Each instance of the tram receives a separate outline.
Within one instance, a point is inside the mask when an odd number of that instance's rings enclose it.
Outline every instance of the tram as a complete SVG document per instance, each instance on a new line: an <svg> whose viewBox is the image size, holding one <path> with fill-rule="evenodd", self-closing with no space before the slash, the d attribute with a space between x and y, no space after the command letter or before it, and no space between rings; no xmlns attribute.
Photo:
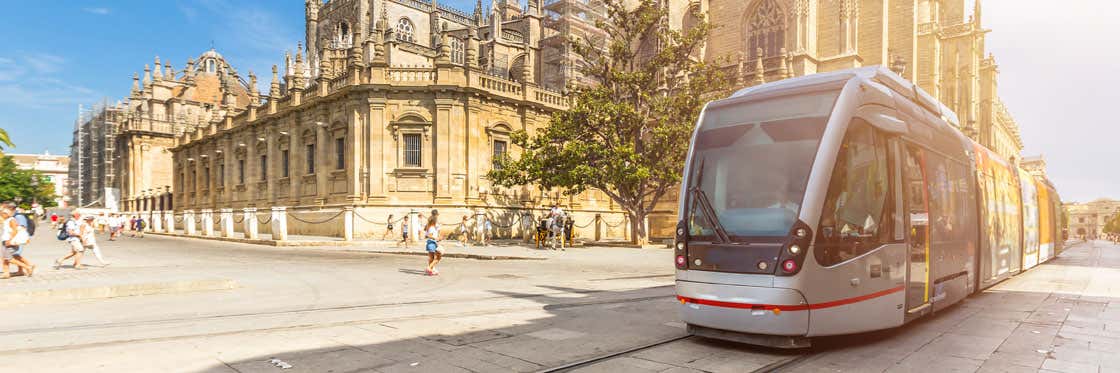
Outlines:
<svg viewBox="0 0 1120 373"><path fill-rule="evenodd" d="M680 194L680 217L675 236L676 292L682 317L691 334L782 348L809 347L811 337L857 333L896 327L945 308L977 292L1056 256L1062 249L1059 197L1053 186L1022 171L1016 165L961 134L958 116L927 93L884 67L872 66L794 78L747 88L705 106L691 141Z"/></svg>

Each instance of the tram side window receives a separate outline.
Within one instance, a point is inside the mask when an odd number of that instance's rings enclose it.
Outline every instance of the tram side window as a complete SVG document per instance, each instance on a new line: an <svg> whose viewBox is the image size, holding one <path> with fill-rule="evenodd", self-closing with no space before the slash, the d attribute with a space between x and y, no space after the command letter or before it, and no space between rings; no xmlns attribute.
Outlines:
<svg viewBox="0 0 1120 373"><path fill-rule="evenodd" d="M889 241L890 228L889 179L886 139L862 119L855 118L850 125L838 155L822 212L818 231L815 258L823 266L835 265L868 252Z"/></svg>

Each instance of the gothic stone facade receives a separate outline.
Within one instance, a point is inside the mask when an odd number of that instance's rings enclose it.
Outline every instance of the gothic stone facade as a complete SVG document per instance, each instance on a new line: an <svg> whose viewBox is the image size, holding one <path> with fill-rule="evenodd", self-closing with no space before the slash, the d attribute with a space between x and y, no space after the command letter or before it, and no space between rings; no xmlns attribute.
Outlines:
<svg viewBox="0 0 1120 373"><path fill-rule="evenodd" d="M1063 206L1068 218L1068 232L1071 238L1076 238L1093 239L1103 237L1103 229L1108 220L1120 213L1120 201L1103 198L1085 203L1079 203L1075 202L1067 203Z"/></svg>
<svg viewBox="0 0 1120 373"><path fill-rule="evenodd" d="M143 82L138 75L134 75L132 91L113 140L117 155L112 166L117 171L116 186L121 194L121 210L134 211L168 210L173 208L171 192L172 178L172 156L168 150L174 146L174 137L188 130L209 125L236 110L241 110L250 104L249 85L256 83L252 74L248 83L213 49L200 55L197 60L189 59L184 70L176 72L169 63L165 65L156 57L153 69L145 64Z"/></svg>
<svg viewBox="0 0 1120 373"><path fill-rule="evenodd" d="M961 119L963 131L1008 159L1018 158L1022 147L1018 126L1000 100L997 91L998 67L993 56L985 53L985 30L981 23L981 1L977 0L970 16L965 0L699 0L691 3L706 13L718 28L710 37L706 46L705 59L722 64L737 77L742 87L785 78L867 65L886 65L912 81L953 109Z"/></svg>
<svg viewBox="0 0 1120 373"><path fill-rule="evenodd" d="M533 6L513 17L496 12L484 20L477 10L473 18L459 14L445 19L446 9L431 3L408 1L331 1L321 6L314 0L307 3L309 61L304 59L302 50L286 62L287 71L282 82L275 67L267 102L250 104L245 111L228 111L222 121L181 135L171 150L174 160L174 204L176 210L288 207L290 234L341 235L340 210L355 207L355 237L381 237L390 213L398 219L407 213L439 208L443 224L457 224L462 216L489 216L498 235L516 235L533 227L533 210L557 202L571 209L584 237L625 237L624 215L599 193L591 192L569 197L538 191L536 187L502 188L490 185L485 176L495 157L513 151L508 136L515 130L533 131L546 123L551 112L567 108L563 96L533 84L539 74L532 60L539 41L539 10ZM513 55L528 62L508 67L501 63L500 55ZM378 7L380 15L371 28L363 14ZM505 26L519 32L526 40L508 40ZM436 24L422 32L404 25L427 24Z"/></svg>

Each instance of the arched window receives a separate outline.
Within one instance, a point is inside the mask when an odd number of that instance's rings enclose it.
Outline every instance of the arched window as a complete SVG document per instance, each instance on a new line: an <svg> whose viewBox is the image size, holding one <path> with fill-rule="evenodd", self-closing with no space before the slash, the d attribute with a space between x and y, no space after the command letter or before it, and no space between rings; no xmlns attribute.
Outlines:
<svg viewBox="0 0 1120 373"><path fill-rule="evenodd" d="M464 45L463 41L461 39L454 37L450 37L450 58L452 63L457 64L463 64L465 60Z"/></svg>
<svg viewBox="0 0 1120 373"><path fill-rule="evenodd" d="M769 56L777 56L780 50L784 45L784 38L786 26L783 11L774 0L760 0L749 15L747 22L747 53L752 59ZM756 56L759 47L763 50L763 56Z"/></svg>
<svg viewBox="0 0 1120 373"><path fill-rule="evenodd" d="M216 73L216 65L215 60L211 59L206 61L206 71L209 73Z"/></svg>
<svg viewBox="0 0 1120 373"><path fill-rule="evenodd" d="M397 40L401 41L410 42L414 42L414 33L413 35L414 28L413 23L407 18L401 18L398 22L396 28L396 36Z"/></svg>

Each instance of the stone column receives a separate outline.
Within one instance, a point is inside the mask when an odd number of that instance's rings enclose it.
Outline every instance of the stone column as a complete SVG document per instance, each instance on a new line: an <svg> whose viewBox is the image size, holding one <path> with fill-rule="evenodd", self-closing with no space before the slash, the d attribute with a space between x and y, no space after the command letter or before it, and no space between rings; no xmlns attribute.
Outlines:
<svg viewBox="0 0 1120 373"><path fill-rule="evenodd" d="M196 233L195 216L195 212L192 210L185 210L183 216L185 231L185 235L195 235Z"/></svg>
<svg viewBox="0 0 1120 373"><path fill-rule="evenodd" d="M165 212L163 218L165 223L164 227L166 233L174 233L175 229L174 213L172 210L163 211Z"/></svg>
<svg viewBox="0 0 1120 373"><path fill-rule="evenodd" d="M594 218L594 232L595 241L602 241L602 236L603 228L602 223L603 223L601 214L597 213Z"/></svg>
<svg viewBox="0 0 1120 373"><path fill-rule="evenodd" d="M151 232L163 232L163 211L154 211L151 216L149 221L151 224Z"/></svg>
<svg viewBox="0 0 1120 373"><path fill-rule="evenodd" d="M409 221L408 242L413 242L419 239L415 233L422 228L418 228L420 223L418 217L418 212L414 210L410 210L408 217Z"/></svg>
<svg viewBox="0 0 1120 373"><path fill-rule="evenodd" d="M201 209L201 231L203 236L214 236L214 232L213 227L214 227L213 218L213 211L210 209Z"/></svg>
<svg viewBox="0 0 1120 373"><path fill-rule="evenodd" d="M234 231L233 210L229 208L220 209L220 220L221 236L223 237L230 238L234 236Z"/></svg>
<svg viewBox="0 0 1120 373"><path fill-rule="evenodd" d="M271 221L272 237L274 241L283 241L287 240L286 215L286 207L272 207L271 210L272 214Z"/></svg>
<svg viewBox="0 0 1120 373"><path fill-rule="evenodd" d="M349 241L353 240L354 232L354 206L345 206L343 213L343 241Z"/></svg>
<svg viewBox="0 0 1120 373"><path fill-rule="evenodd" d="M257 208L243 208L243 229L245 236L245 238L253 240L259 239L258 227L258 223L256 215Z"/></svg>

